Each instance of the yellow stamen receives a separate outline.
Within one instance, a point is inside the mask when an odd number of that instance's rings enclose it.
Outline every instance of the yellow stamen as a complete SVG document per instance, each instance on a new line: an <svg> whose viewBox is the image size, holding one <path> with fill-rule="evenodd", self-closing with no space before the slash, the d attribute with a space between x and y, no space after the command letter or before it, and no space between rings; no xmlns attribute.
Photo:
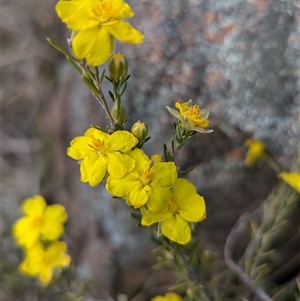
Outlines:
<svg viewBox="0 0 300 301"><path fill-rule="evenodd" d="M151 163L150 161L148 167L144 170L142 170L142 175L140 180L143 185L144 186L148 185L155 171L152 167L150 168Z"/></svg>
<svg viewBox="0 0 300 301"><path fill-rule="evenodd" d="M168 208L174 215L179 209L179 204L177 199L173 194L172 196L168 206Z"/></svg>

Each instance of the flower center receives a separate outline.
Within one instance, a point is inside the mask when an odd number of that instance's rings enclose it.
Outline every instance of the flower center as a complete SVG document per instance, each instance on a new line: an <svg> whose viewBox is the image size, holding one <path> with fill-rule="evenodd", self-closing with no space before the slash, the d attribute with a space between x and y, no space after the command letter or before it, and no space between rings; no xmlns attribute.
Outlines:
<svg viewBox="0 0 300 301"><path fill-rule="evenodd" d="M43 263L46 265L50 265L52 261L52 259L50 255L46 252L45 251L43 258Z"/></svg>
<svg viewBox="0 0 300 301"><path fill-rule="evenodd" d="M107 151L107 144L106 146L105 141L99 139L95 139L93 136L92 140L93 139L91 144L89 144L87 145L96 151L96 152L100 154L104 152L106 149Z"/></svg>
<svg viewBox="0 0 300 301"><path fill-rule="evenodd" d="M183 112L182 116L185 118L186 118L194 124L194 126L205 128L209 126L209 121L203 118L200 112L200 108L198 105L194 105L187 111Z"/></svg>
<svg viewBox="0 0 300 301"><path fill-rule="evenodd" d="M42 224L42 220L41 216L34 216L31 221L31 224L32 228L39 228Z"/></svg>
<svg viewBox="0 0 300 301"><path fill-rule="evenodd" d="M150 167L151 163L150 161L148 167L143 170L142 171L141 179L140 180L143 185L144 186L148 185L155 171L153 168L154 167Z"/></svg>
<svg viewBox="0 0 300 301"><path fill-rule="evenodd" d="M179 204L177 198L173 195L172 194L171 199L168 205L168 209L174 214L176 214L176 213L179 209Z"/></svg>
<svg viewBox="0 0 300 301"><path fill-rule="evenodd" d="M99 20L99 24L104 25L110 25L117 22L117 20L112 20L115 15L120 11L121 7L114 8L112 4L113 1L109 0L107 1L103 1L98 3L97 5L92 11L96 19L97 18Z"/></svg>

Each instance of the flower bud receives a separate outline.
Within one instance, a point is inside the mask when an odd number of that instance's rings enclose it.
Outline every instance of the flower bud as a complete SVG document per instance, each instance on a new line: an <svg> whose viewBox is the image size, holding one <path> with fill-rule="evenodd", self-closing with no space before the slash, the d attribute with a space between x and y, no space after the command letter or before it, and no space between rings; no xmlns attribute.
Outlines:
<svg viewBox="0 0 300 301"><path fill-rule="evenodd" d="M145 124L139 121L138 120L131 128L131 133L137 138L139 142L143 142L146 138L148 133L148 126Z"/></svg>
<svg viewBox="0 0 300 301"><path fill-rule="evenodd" d="M125 119L126 112L124 107L121 103L120 106L120 110L118 115L117 108L117 103L115 103L111 109L111 114L115 121L116 120L119 124L123 124L125 120Z"/></svg>
<svg viewBox="0 0 300 301"><path fill-rule="evenodd" d="M112 56L108 64L109 75L111 79L116 80L126 76L128 71L128 63L126 58L123 54L117 53Z"/></svg>
<svg viewBox="0 0 300 301"><path fill-rule="evenodd" d="M162 158L159 154L155 154L151 156L151 161L156 162L154 163L158 162L162 162Z"/></svg>

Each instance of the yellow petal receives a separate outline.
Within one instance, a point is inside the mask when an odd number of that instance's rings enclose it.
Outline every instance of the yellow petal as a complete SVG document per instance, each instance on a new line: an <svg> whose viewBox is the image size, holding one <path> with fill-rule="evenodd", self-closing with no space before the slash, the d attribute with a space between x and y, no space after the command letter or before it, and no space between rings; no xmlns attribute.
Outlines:
<svg viewBox="0 0 300 301"><path fill-rule="evenodd" d="M141 183L140 182L136 182L135 184L129 192L126 198L126 203L127 201L128 205L135 207L133 208L138 208L142 206L147 202L148 198L148 194L149 190L148 187L143 187Z"/></svg>
<svg viewBox="0 0 300 301"><path fill-rule="evenodd" d="M165 297L167 301L182 301L182 297L172 292L170 292L166 294Z"/></svg>
<svg viewBox="0 0 300 301"><path fill-rule="evenodd" d="M293 188L300 193L300 173L288 173L284 172L279 174L278 175L279 179L280 178L289 185Z"/></svg>
<svg viewBox="0 0 300 301"><path fill-rule="evenodd" d="M42 224L41 231L44 239L45 238L48 240L53 240L57 239L61 236L64 231L64 229L63 222L62 222L59 220L54 218L44 217L43 226Z"/></svg>
<svg viewBox="0 0 300 301"><path fill-rule="evenodd" d="M134 16L134 13L131 8L127 3L124 3L123 7L114 17L115 19L119 19L130 18Z"/></svg>
<svg viewBox="0 0 300 301"><path fill-rule="evenodd" d="M29 247L33 246L38 240L40 235L40 227L33 227L32 221L32 217L24 217L16 221L12 227L13 236L15 237L17 243L22 246Z"/></svg>
<svg viewBox="0 0 300 301"><path fill-rule="evenodd" d="M146 226L150 226L151 224L163 221L172 218L172 213L166 211L154 213L153 212L147 211L143 208L142 207L141 212L143 216L141 221L142 225Z"/></svg>
<svg viewBox="0 0 300 301"><path fill-rule="evenodd" d="M154 164L153 168L155 171L154 176L153 174L152 181L153 181L157 183L161 186L171 186L174 182L177 177L177 172L176 165L172 162L158 162Z"/></svg>
<svg viewBox="0 0 300 301"><path fill-rule="evenodd" d="M113 37L122 42L127 43L134 44L138 44L142 43L144 39L144 35L128 23L122 20L112 25L108 26L107 25L107 30Z"/></svg>
<svg viewBox="0 0 300 301"><path fill-rule="evenodd" d="M121 19L133 17L134 13L129 5L122 0L106 0L102 2L105 6L111 8L109 9L110 13L108 13L108 15L110 14L112 19L116 20L117 19Z"/></svg>
<svg viewBox="0 0 300 301"><path fill-rule="evenodd" d="M27 215L31 216L38 215L42 215L44 210L46 206L47 205L45 200L42 196L38 195L37 195L30 198L26 199L22 205L22 211Z"/></svg>
<svg viewBox="0 0 300 301"><path fill-rule="evenodd" d="M171 191L169 187L163 187L159 186L155 183L150 183L151 190L148 195L148 199L147 206L150 211L155 212L159 212L163 210L168 204L169 201L171 197Z"/></svg>
<svg viewBox="0 0 300 301"><path fill-rule="evenodd" d="M205 202L203 197L197 194L195 194L183 200L178 199L180 209L179 210L180 215L186 220L191 222L195 222L200 221L204 219L206 215L206 211Z"/></svg>
<svg viewBox="0 0 300 301"><path fill-rule="evenodd" d="M50 265L44 265L42 269L40 271L39 275L39 279L43 285L48 285L50 282L53 276L53 271Z"/></svg>
<svg viewBox="0 0 300 301"><path fill-rule="evenodd" d="M65 210L65 207L59 204L54 204L56 205L51 205L47 207L43 215L44 219L51 219L61 223L64 223L67 219L67 214Z"/></svg>
<svg viewBox="0 0 300 301"><path fill-rule="evenodd" d="M247 166L251 166L257 161L260 159L264 159L266 155L267 150L265 144L260 141L249 138L249 139L246 140L245 144L248 148L248 151L246 155L245 161L245 165Z"/></svg>
<svg viewBox="0 0 300 301"><path fill-rule="evenodd" d="M52 260L51 265L57 267L64 267L69 265L71 259L69 255L67 253L66 255L67 247L67 246L65 242L58 241L54 241L47 249L47 253L51 259Z"/></svg>
<svg viewBox="0 0 300 301"><path fill-rule="evenodd" d="M128 155L126 154L122 154L118 152L107 152L107 154L106 155L109 161L107 167L108 173L114 177L117 178L121 178L134 169L135 165L135 161Z"/></svg>
<svg viewBox="0 0 300 301"><path fill-rule="evenodd" d="M93 138L101 140L108 140L110 139L110 135L105 132L102 131L94 127L90 127L84 134L84 136Z"/></svg>
<svg viewBox="0 0 300 301"><path fill-rule="evenodd" d="M188 243L191 238L191 230L188 224L180 215L177 214L172 216L173 217L169 219L164 221L162 225L162 233L171 240L176 242L180 244L184 244Z"/></svg>
<svg viewBox="0 0 300 301"><path fill-rule="evenodd" d="M93 187L97 186L103 179L106 173L106 165L107 165L106 161L104 157L97 154L90 154L90 155L84 158L80 165L81 179L82 182L87 182Z"/></svg>
<svg viewBox="0 0 300 301"><path fill-rule="evenodd" d="M83 30L97 26L100 22L99 20L93 11L94 8L97 7L99 0L74 0L68 1L62 0L57 3L55 8L58 15L61 19L70 29L75 30Z"/></svg>
<svg viewBox="0 0 300 301"><path fill-rule="evenodd" d="M138 141L134 136L134 135L129 132L125 131L116 131L111 135L110 142L110 150L117 150L123 152L127 152L134 148L138 142Z"/></svg>
<svg viewBox="0 0 300 301"><path fill-rule="evenodd" d="M151 299L150 301L180 301L184 300L178 295L172 292L167 293L165 296L157 296Z"/></svg>
<svg viewBox="0 0 300 301"><path fill-rule="evenodd" d="M129 154L135 161L135 170L141 175L143 172L143 170L147 169L151 163L149 157L145 154L143 150L137 148L132 151L128 152L128 156Z"/></svg>
<svg viewBox="0 0 300 301"><path fill-rule="evenodd" d="M96 66L104 64L108 60L112 54L113 50L113 40L110 34L107 30L107 26L102 26L100 27L96 27L89 29L84 30L79 32L74 38L72 44L73 49L75 56L79 59L86 59L88 64L92 66Z"/></svg>
<svg viewBox="0 0 300 301"><path fill-rule="evenodd" d="M70 146L67 150L67 155L76 160L81 160L89 154L95 150L88 145L92 145L92 140L90 137L80 136L75 138L71 141Z"/></svg>
<svg viewBox="0 0 300 301"><path fill-rule="evenodd" d="M139 174L135 172L131 172L131 173L126 175L122 178L120 179L109 176L106 182L106 188L108 192L114 196L119 197L125 198L129 191L135 184L139 179Z"/></svg>
<svg viewBox="0 0 300 301"><path fill-rule="evenodd" d="M172 188L172 194L174 194L178 200L184 200L189 197L196 194L197 192L197 191L194 185L190 183L187 179L181 178L177 178Z"/></svg>

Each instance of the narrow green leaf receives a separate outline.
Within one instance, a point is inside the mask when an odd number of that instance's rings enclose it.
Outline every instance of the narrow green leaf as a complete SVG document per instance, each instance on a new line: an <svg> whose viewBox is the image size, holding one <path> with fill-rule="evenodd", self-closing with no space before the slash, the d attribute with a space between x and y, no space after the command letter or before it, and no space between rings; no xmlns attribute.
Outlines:
<svg viewBox="0 0 300 301"><path fill-rule="evenodd" d="M125 84L121 92L120 91L120 95L121 97L124 93L127 87L127 83L125 83Z"/></svg>
<svg viewBox="0 0 300 301"><path fill-rule="evenodd" d="M100 79L100 85L101 83L101 86L104 79L106 70L105 68L102 72Z"/></svg>
<svg viewBox="0 0 300 301"><path fill-rule="evenodd" d="M114 95L112 92L112 91L109 90L108 93L111 98L113 102L115 102Z"/></svg>
<svg viewBox="0 0 300 301"><path fill-rule="evenodd" d="M63 48L51 39L50 38L46 38L49 43L56 49L63 54L68 58L68 57L72 59L74 61L76 61L75 57L74 57Z"/></svg>
<svg viewBox="0 0 300 301"><path fill-rule="evenodd" d="M93 93L99 96L101 96L101 93L99 91L90 80L86 77L82 76L81 78L90 89Z"/></svg>
<svg viewBox="0 0 300 301"><path fill-rule="evenodd" d="M74 61L75 60L73 60L69 57L67 57L67 59L70 64L78 73L82 75L82 71L81 70L78 66Z"/></svg>

